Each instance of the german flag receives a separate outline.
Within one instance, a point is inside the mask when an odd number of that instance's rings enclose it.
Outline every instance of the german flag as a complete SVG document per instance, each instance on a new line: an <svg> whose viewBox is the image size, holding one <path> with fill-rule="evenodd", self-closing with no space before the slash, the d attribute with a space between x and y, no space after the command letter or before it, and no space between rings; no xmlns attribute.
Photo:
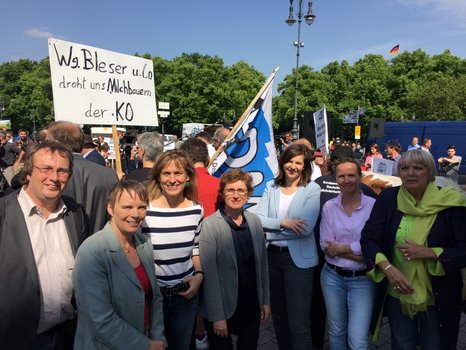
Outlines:
<svg viewBox="0 0 466 350"><path fill-rule="evenodd" d="M398 52L399 52L399 44L395 46L389 51L389 55L392 55Z"/></svg>

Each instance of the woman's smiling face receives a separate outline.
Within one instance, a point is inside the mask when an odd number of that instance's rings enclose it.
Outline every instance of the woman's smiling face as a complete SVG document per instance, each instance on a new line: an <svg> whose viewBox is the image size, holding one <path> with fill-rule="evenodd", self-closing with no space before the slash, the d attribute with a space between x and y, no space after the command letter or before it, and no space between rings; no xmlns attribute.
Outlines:
<svg viewBox="0 0 466 350"><path fill-rule="evenodd" d="M175 161L171 161L163 168L160 174L160 182L162 193L165 197L173 197L183 196L183 192L187 181L189 181L189 177L183 167Z"/></svg>
<svg viewBox="0 0 466 350"><path fill-rule="evenodd" d="M304 163L304 156L302 155L297 155L289 160L289 161L283 164L283 171L287 180L290 180L295 181L295 180L300 178L305 166Z"/></svg>

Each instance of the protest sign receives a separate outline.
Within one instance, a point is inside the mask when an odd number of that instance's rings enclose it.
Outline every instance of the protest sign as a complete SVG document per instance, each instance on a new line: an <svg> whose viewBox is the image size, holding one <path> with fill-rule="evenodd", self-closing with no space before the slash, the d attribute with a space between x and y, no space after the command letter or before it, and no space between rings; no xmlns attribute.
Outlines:
<svg viewBox="0 0 466 350"><path fill-rule="evenodd" d="M11 120L9 119L5 120L0 120L0 127L3 128L8 129L6 130L11 130Z"/></svg>
<svg viewBox="0 0 466 350"><path fill-rule="evenodd" d="M384 175L392 175L392 171L393 167L396 164L393 161L381 158L378 158L372 157L372 163L371 168L374 173L376 173Z"/></svg>
<svg viewBox="0 0 466 350"><path fill-rule="evenodd" d="M54 104L55 120L68 120L79 124L102 125L147 126L158 126L154 83L153 62L150 60L56 39L50 38L48 42Z"/></svg>
<svg viewBox="0 0 466 350"><path fill-rule="evenodd" d="M328 130L327 119L326 108L325 106L313 114L315 128L316 144L316 148L321 150L321 151L325 156L329 154L328 145Z"/></svg>

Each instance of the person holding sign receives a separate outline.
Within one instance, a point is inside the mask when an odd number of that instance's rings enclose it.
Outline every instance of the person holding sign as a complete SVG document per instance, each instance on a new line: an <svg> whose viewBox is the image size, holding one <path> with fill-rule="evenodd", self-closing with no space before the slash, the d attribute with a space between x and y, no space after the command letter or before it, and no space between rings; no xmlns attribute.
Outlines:
<svg viewBox="0 0 466 350"><path fill-rule="evenodd" d="M198 291L203 280L203 273L199 256L199 226L203 218L203 208L197 201L196 172L192 163L183 151L173 150L164 153L159 157L151 171L147 184L150 202L147 216L143 224L143 233L149 235L153 246L157 279L163 298L165 333L170 350L185 350L189 349L199 303Z"/></svg>
<svg viewBox="0 0 466 350"><path fill-rule="evenodd" d="M385 147L385 151L386 153L388 158L394 162L393 166L392 167L392 176L398 176L398 163L401 158L401 144L397 141L399 140L390 140L386 143Z"/></svg>
<svg viewBox="0 0 466 350"><path fill-rule="evenodd" d="M368 171L371 171L372 166L372 162L374 158L382 159L383 157L377 144L372 144L370 147L370 154L368 154L364 162L364 165Z"/></svg>
<svg viewBox="0 0 466 350"><path fill-rule="evenodd" d="M423 349L456 349L462 301L462 282L461 269L466 266L466 231L464 227L464 219L466 215L466 197L451 187L438 188L435 184L436 165L431 153L418 149L404 153L398 163L398 173L402 182L400 187L387 188L377 198L370 216L361 234L361 246L366 265L370 269L369 274L377 283L375 305L372 317L372 330L377 331L383 308L387 310L390 325L392 349L416 349L418 344Z"/></svg>
<svg viewBox="0 0 466 350"><path fill-rule="evenodd" d="M74 350L111 349L165 350L166 346L163 324L162 298L155 279L152 247L147 237L140 233L140 226L147 213L148 196L144 185L131 180L116 183L109 196L107 209L111 218L105 227L85 241L78 251L73 274L73 282L78 310L78 325L74 346Z"/></svg>

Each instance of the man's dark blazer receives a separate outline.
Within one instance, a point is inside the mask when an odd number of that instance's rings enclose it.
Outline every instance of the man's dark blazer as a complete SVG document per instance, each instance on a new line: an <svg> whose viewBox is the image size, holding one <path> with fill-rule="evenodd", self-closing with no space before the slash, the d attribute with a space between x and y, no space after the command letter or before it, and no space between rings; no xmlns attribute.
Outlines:
<svg viewBox="0 0 466 350"><path fill-rule="evenodd" d="M98 151L94 149L86 155L85 159L95 163L103 166L106 167L106 164L105 159Z"/></svg>
<svg viewBox="0 0 466 350"><path fill-rule="evenodd" d="M103 167L97 164L87 160L81 154L73 153L73 158L74 162L72 175L63 194L72 198L79 204L83 206L85 212L88 216L89 226L89 232L92 234L102 229L108 221L107 212L107 203L109 194L114 185L119 181L115 171L109 168Z"/></svg>
<svg viewBox="0 0 466 350"><path fill-rule="evenodd" d="M25 220L17 198L18 192L14 192L7 196L0 199L0 343L2 348L11 350L30 349L36 335L40 318L41 298L41 290L37 268ZM73 254L75 255L79 246L86 237L88 232L85 217L81 207L69 198L61 197L68 209L64 215L64 219Z"/></svg>

